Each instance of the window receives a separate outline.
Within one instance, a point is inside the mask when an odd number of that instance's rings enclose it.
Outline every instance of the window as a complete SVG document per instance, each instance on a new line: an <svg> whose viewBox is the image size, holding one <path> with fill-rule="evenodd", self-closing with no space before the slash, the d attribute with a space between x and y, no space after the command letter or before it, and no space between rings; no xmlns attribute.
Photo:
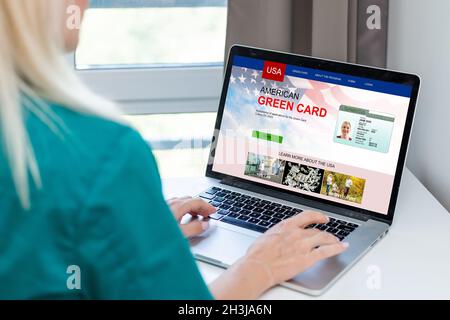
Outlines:
<svg viewBox="0 0 450 320"><path fill-rule="evenodd" d="M87 10L83 27L80 36L80 45L74 57L74 65L81 77L94 91L123 105L126 113L133 114L216 111L221 87L225 49L227 10L227 0L91 0L91 7Z"/></svg>
<svg viewBox="0 0 450 320"><path fill-rule="evenodd" d="M222 65L225 47L226 21L227 9L225 0L190 0L174 1L142 0L133 1L93 0L90 8L86 13L80 40L80 45L76 55L76 69L108 68L115 67L134 67L204 65Z"/></svg>
<svg viewBox="0 0 450 320"><path fill-rule="evenodd" d="M119 103L124 108L125 116L151 145L159 166L161 176L165 178L198 176L204 174L217 110L223 74L227 12L227 0L90 0L90 8L86 13L80 36L80 45L74 57L74 67L87 85L100 94Z"/></svg>
<svg viewBox="0 0 450 320"><path fill-rule="evenodd" d="M142 135L145 140L152 146L154 154L157 160L161 176L162 178L190 177L201 176L205 173L216 116L216 113L189 113L185 114L171 114L126 116L126 118Z"/></svg>

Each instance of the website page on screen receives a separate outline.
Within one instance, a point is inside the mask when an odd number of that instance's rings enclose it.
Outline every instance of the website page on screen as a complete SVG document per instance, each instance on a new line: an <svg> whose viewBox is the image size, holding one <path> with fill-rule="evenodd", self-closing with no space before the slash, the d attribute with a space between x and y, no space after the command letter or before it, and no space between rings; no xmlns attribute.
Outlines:
<svg viewBox="0 0 450 320"><path fill-rule="evenodd" d="M387 215L412 90L410 86L374 80L239 56L234 56L232 68L213 165L213 171L279 188L368 210Z"/></svg>

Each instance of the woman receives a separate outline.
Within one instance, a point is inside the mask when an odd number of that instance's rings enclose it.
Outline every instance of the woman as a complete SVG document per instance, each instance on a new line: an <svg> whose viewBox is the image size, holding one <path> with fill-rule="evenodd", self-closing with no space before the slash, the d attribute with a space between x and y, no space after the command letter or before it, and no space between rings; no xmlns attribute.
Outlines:
<svg viewBox="0 0 450 320"><path fill-rule="evenodd" d="M339 139L344 139L342 140L352 141L352 138L350 137L351 127L351 123L348 121L344 121L341 126L341 135L336 137Z"/></svg>
<svg viewBox="0 0 450 320"><path fill-rule="evenodd" d="M331 190L333 182L333 178L332 174L328 174L326 182L326 195L328 196Z"/></svg>
<svg viewBox="0 0 450 320"><path fill-rule="evenodd" d="M255 243L245 256L208 287L202 279L183 235L192 236L202 232L209 226L200 220L178 227L177 222L187 213L206 217L216 210L199 199L172 199L168 206L162 195L161 184L154 158L148 146L138 134L122 122L115 107L87 90L76 77L63 58L63 53L74 50L78 41L78 30L67 28L65 12L68 5L77 5L83 13L89 0L1 0L0 5L0 115L1 123L0 186L2 197L0 204L0 298L15 299L40 298L86 299L250 299L257 297L270 287L288 279L322 259L341 253L347 247L329 234L303 229L310 223L326 223L327 217L317 213L309 213L293 218L274 228ZM77 270L78 284L70 287L68 270Z"/></svg>
<svg viewBox="0 0 450 320"><path fill-rule="evenodd" d="M352 178L348 177L345 182L344 195L345 198L347 198L351 187L353 184Z"/></svg>
<svg viewBox="0 0 450 320"><path fill-rule="evenodd" d="M261 178L264 178L265 176L265 158L262 158L262 159L259 166L259 174Z"/></svg>

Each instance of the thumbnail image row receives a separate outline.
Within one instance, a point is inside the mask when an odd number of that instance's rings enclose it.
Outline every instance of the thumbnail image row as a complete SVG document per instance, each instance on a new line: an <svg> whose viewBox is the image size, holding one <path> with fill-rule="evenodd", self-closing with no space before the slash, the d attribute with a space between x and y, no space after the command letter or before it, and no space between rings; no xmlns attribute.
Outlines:
<svg viewBox="0 0 450 320"><path fill-rule="evenodd" d="M361 204L365 185L365 179L355 177L300 164L271 157L249 153L248 156L245 169L245 175L280 184L293 188L313 193L320 194L356 203Z"/></svg>

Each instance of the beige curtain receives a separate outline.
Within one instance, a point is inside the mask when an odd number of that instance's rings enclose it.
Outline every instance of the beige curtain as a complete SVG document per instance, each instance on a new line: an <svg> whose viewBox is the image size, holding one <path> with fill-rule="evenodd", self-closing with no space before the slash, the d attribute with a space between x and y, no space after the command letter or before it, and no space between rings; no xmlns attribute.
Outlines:
<svg viewBox="0 0 450 320"><path fill-rule="evenodd" d="M353 62L381 67L386 65L387 22L388 12L388 0L229 0L228 5L229 9L228 14L227 39L226 51L235 43L338 60Z"/></svg>

